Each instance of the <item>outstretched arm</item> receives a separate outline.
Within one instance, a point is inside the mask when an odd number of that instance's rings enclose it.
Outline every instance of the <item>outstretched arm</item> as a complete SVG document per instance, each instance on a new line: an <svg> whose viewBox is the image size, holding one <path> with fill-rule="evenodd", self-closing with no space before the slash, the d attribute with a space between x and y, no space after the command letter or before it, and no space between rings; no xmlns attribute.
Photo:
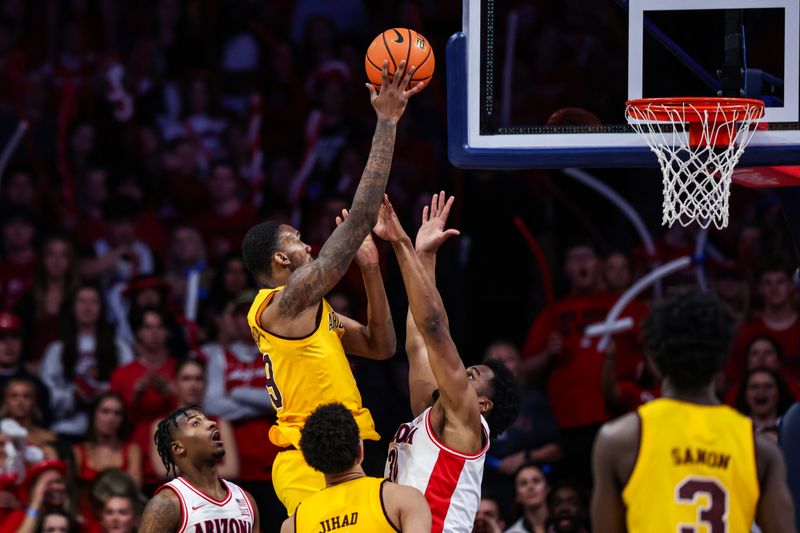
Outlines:
<svg viewBox="0 0 800 533"><path fill-rule="evenodd" d="M282 317L294 318L303 311L319 302L325 294L331 290L345 273L358 249L375 224L390 171L397 124L405 109L408 99L421 89L421 83L407 91L414 68L403 75L405 62L401 62L392 82L388 77L388 63L384 62L382 84L379 94L373 85L368 84L371 95L371 102L378 116L378 120L368 160L355 194L349 218L337 227L323 246L317 259L295 270L280 293L276 295L278 311Z"/></svg>
<svg viewBox="0 0 800 533"><path fill-rule="evenodd" d="M448 425L456 424L457 428L479 435L481 431L479 407L475 390L468 384L468 376L449 331L446 313L441 297L413 247L410 239L402 228L389 202L386 198L381 213L386 228L385 237L391 243L399 262L414 322L427 348L430 365L440 392L440 397Z"/></svg>
<svg viewBox="0 0 800 533"><path fill-rule="evenodd" d="M445 201L445 192L433 195L431 206L423 209L421 226L417 234L415 248L424 272L433 287L435 287L436 255L439 247L451 236L460 234L456 229L444 229L454 198ZM436 378L431 368L425 343L414 321L410 307L406 322L406 351L409 362L409 387L411 408L415 417L432 404L432 392L437 388ZM449 330L449 322L444 314L445 323Z"/></svg>
<svg viewBox="0 0 800 533"><path fill-rule="evenodd" d="M371 359L382 360L392 357L396 350L396 336L388 301L380 269L380 261L378 251L371 234L368 234L355 256L355 260L361 272L367 296L367 324L363 325L359 322L343 315L339 315L345 329L345 333L342 337L342 343L346 353L366 357ZM345 209L340 217L336 217L336 224L340 225L349 218L349 212Z"/></svg>

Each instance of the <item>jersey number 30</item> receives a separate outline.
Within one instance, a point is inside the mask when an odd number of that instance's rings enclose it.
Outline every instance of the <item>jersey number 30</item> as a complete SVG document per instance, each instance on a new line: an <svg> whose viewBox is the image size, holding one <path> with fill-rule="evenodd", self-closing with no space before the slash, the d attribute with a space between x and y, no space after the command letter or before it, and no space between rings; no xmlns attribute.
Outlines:
<svg viewBox="0 0 800 533"><path fill-rule="evenodd" d="M727 525L728 501L728 495L726 490L717 480L706 478L688 477L677 486L675 495L677 503L684 504L697 505L699 496L706 496L708 503L697 510L697 525L683 524L678 525L677 533L696 533L700 531L698 524L706 524L708 533L728 533Z"/></svg>
<svg viewBox="0 0 800 533"><path fill-rule="evenodd" d="M275 381L274 371L274 367L268 352L263 355L263 360L265 364L266 384L266 389L276 410L283 408L282 400L282 396L278 387Z"/></svg>

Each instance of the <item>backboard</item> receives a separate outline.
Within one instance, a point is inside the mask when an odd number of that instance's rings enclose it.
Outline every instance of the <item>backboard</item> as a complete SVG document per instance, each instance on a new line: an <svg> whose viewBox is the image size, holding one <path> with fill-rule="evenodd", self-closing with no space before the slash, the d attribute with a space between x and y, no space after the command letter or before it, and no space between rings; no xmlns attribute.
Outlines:
<svg viewBox="0 0 800 533"><path fill-rule="evenodd" d="M641 138L626 125L624 110L627 99L666 96L744 96L765 100L766 115L738 166L792 165L800 163L800 9L796 0L464 0L463 29L448 42L447 61L449 153L452 164L464 168L540 168L653 166L657 162Z"/></svg>

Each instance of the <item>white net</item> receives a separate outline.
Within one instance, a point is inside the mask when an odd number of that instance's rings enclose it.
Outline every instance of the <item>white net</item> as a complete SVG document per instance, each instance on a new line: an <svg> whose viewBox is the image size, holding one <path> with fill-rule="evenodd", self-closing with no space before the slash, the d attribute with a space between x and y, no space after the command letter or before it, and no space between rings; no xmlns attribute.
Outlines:
<svg viewBox="0 0 800 533"><path fill-rule="evenodd" d="M754 132L755 121L763 116L763 103L742 99L721 99L717 102L704 101L695 105L689 100L630 102L626 108L626 117L632 128L645 138L651 150L656 154L661 167L663 179L663 211L662 224L671 225L677 221L685 226L695 222L705 228L712 223L720 230L728 225L729 198L732 173Z"/></svg>

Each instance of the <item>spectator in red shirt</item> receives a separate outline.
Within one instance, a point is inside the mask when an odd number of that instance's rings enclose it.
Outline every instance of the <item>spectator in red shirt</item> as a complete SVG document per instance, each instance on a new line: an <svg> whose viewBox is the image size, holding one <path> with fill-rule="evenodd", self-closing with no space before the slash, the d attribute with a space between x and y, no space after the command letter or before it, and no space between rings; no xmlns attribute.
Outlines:
<svg viewBox="0 0 800 533"><path fill-rule="evenodd" d="M609 291L621 294L630 286L633 280L630 261L624 253L620 252L613 252L606 256L603 267L603 275L605 286Z"/></svg>
<svg viewBox="0 0 800 533"><path fill-rule="evenodd" d="M149 307L142 309L131 318L131 325L135 335L134 351L135 355L134 361L115 370L111 378L110 389L120 395L125 401L128 411L131 415L132 438L146 454L149 450L152 437L150 427L154 421L170 412L177 403L172 385L176 370L176 358L171 355L167 348L168 333L166 327L166 318L162 309ZM149 457L143 458L145 484L158 482L149 463Z"/></svg>
<svg viewBox="0 0 800 533"><path fill-rule="evenodd" d="M763 308L756 318L744 324L734 342L731 359L726 372L729 382L736 382L743 373L745 367L747 347L756 336L763 334L773 337L782 347L785 365L796 381L800 378L800 319L798 314L797 291L792 282L793 269L789 265L769 264L762 268L758 277L758 293L763 302Z"/></svg>
<svg viewBox="0 0 800 533"><path fill-rule="evenodd" d="M606 409L610 417L615 417L636 410L639 406L661 396L661 376L658 370L649 357L643 357L635 379L618 379L615 370L615 348L612 342L606 351L601 378L601 382Z"/></svg>
<svg viewBox="0 0 800 533"><path fill-rule="evenodd" d="M199 213L191 219L190 225L198 229L205 238L209 257L215 261L230 252L240 250L243 236L259 219L255 207L249 202L244 201L243 183L240 177L236 174L233 164L226 160L213 163L208 184L208 190L212 199L211 212Z"/></svg>
<svg viewBox="0 0 800 533"><path fill-rule="evenodd" d="M0 533L35 533L42 517L51 511L59 510L71 516L68 511L71 507L66 488L65 477L67 470L66 466L61 460L49 459L35 465L28 470L25 482L25 487L27 495L21 498L22 506L25 510L20 509L9 514L0 526Z"/></svg>
<svg viewBox="0 0 800 533"><path fill-rule="evenodd" d="M522 374L530 378L546 374L548 397L560 428L564 455L563 464L573 478L589 483L591 449L596 432L608 416L605 410L601 385L601 373L605 358L596 349L597 340L589 340L583 335L586 326L603 320L619 296L602 290L601 271L602 265L592 245L580 244L568 248L564 269L571 286L571 294L543 310L532 325L523 351ZM615 335L617 377L633 378L641 358L638 327L631 331ZM634 301L623 312L621 316L633 316L635 323L640 324L646 314L644 304Z"/></svg>
<svg viewBox="0 0 800 533"><path fill-rule="evenodd" d="M26 369L21 360L22 351L21 322L16 315L6 312L0 312L0 398L2 398L5 388L12 379L24 378L29 380L35 384L38 409L42 415L45 423L49 423L51 417L49 412L50 402L48 389L39 377Z"/></svg>
<svg viewBox="0 0 800 533"><path fill-rule="evenodd" d="M42 244L32 287L22 296L15 309L23 324L25 360L29 369L36 372L46 347L58 338L60 331L60 312L65 301L75 290L78 284L78 278L75 253L72 242L63 235L53 235L46 238Z"/></svg>
<svg viewBox="0 0 800 533"><path fill-rule="evenodd" d="M25 209L17 208L8 210L5 214L2 227L3 253L3 258L0 264L0 309L7 310L13 309L21 297L33 284L36 262L34 243L36 232L35 220L32 213Z"/></svg>

